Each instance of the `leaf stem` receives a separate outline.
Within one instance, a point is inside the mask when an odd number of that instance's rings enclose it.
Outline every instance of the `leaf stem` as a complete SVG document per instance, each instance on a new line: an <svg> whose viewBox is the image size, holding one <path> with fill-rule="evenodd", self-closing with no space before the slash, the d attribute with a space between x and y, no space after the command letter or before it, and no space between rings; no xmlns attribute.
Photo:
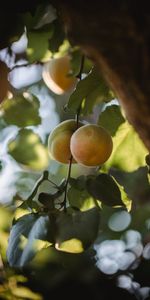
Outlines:
<svg viewBox="0 0 150 300"><path fill-rule="evenodd" d="M47 179L47 181L54 185L55 188L59 189L58 185L56 183L49 179Z"/></svg>
<svg viewBox="0 0 150 300"><path fill-rule="evenodd" d="M46 170L45 170L42 175L38 180L35 185L31 193L27 199L26 198L26 202L28 205L30 207L32 200L35 196L37 193L38 189L44 180L47 180L52 184L58 189L58 186L52 181L48 178L49 174L50 173Z"/></svg>
<svg viewBox="0 0 150 300"><path fill-rule="evenodd" d="M67 193L69 181L70 179L72 166L73 156L71 155L69 162L68 172L67 176L65 189L64 194L65 192L64 197L64 202L63 200L64 208L64 212L68 211L67 210L66 206L67 198ZM77 77L80 81L82 79L82 75L84 63L84 55L82 55L81 62L80 70L77 76ZM77 111L76 116L76 124L77 126L76 125L77 129L79 125L79 117L81 109L81 105L80 105Z"/></svg>
<svg viewBox="0 0 150 300"><path fill-rule="evenodd" d="M78 75L76 76L80 81L82 79L82 75L84 63L85 57L86 56L82 55L80 69Z"/></svg>

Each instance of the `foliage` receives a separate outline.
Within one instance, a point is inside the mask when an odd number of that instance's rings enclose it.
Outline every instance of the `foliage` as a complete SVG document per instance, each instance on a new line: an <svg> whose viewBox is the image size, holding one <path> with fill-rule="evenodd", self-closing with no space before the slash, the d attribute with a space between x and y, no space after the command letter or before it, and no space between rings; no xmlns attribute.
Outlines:
<svg viewBox="0 0 150 300"><path fill-rule="evenodd" d="M16 94L15 98L7 99L2 103L1 108L1 112L5 121L8 125L15 125L19 127L24 127L33 125L37 125L39 124L41 120L39 116L39 102L34 95L26 95L26 98L22 95L18 96ZM23 110L24 114L21 114ZM28 115L28 118L25 116Z"/></svg>
<svg viewBox="0 0 150 300"><path fill-rule="evenodd" d="M0 109L1 150L0 165L1 188L0 197L0 234L4 242L0 241L1 255L2 259L7 266L0 285L0 293L4 299L41 299L44 295L44 288L48 294L53 288L58 286L73 273L76 279L81 270L80 280L83 276L83 282L102 280L103 276L110 275L118 281L121 275L128 276L134 284L134 272L136 282L136 271L140 266L141 260L149 260L149 221L150 205L149 164L147 150L133 128L125 118L112 90L108 87L103 77L92 61L84 55L78 45L74 46L68 39L63 28L56 9L46 2L33 7L25 7L22 11L19 5L17 10L10 18L9 23L13 23L13 27L6 25L5 20L6 10L1 20L1 40L0 45L1 49L7 47L6 53L12 63L4 59L9 69L18 69L22 64L21 59L25 59L26 66L38 63L42 65L51 58L60 56L68 52L71 57L72 73L67 76L73 75L78 78L78 82L74 90L57 97L52 91L48 90L42 78L35 86L38 92L34 93L34 86L25 86L21 89L14 88L11 81L8 88L8 79L5 73L4 79L6 87ZM53 161L48 155L48 133L47 128L57 114L59 118L59 122L74 117L78 126L79 118L86 123L91 122L102 126L108 130L113 139L113 153L105 164L94 168L87 168L71 162L66 166ZM13 52L12 42L17 41L24 32L24 26L29 45L20 53ZM39 96L41 90L46 90L46 95L51 103L51 116L46 123L45 115L49 108L44 100L44 92L42 102ZM41 289L35 289L35 293L25 286L26 277L41 284ZM135 291L131 283L130 292L141 295L140 285ZM10 188L9 203L5 203L5 199ZM31 270L36 271L36 276L29 275ZM116 249L111 252L115 241ZM14 280L14 290L10 280ZM84 275L89 273L89 279ZM106 244L111 241L111 246Z"/></svg>

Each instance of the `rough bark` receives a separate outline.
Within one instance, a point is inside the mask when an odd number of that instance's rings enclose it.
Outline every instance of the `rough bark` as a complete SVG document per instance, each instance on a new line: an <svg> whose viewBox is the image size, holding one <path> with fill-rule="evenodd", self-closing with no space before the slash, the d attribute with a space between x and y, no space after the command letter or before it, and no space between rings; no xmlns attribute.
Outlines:
<svg viewBox="0 0 150 300"><path fill-rule="evenodd" d="M91 58L97 65L110 86L114 91L125 111L127 117L129 121L134 127L149 150L150 150L150 6L149 1L133 0L88 0L84 1L80 0L57 0L57 2L66 32L72 43L81 46L85 54Z"/></svg>

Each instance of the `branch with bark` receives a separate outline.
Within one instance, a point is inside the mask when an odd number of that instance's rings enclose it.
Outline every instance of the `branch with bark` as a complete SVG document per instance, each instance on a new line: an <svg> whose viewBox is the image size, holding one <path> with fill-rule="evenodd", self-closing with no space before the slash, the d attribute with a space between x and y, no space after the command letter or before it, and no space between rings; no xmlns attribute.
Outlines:
<svg viewBox="0 0 150 300"><path fill-rule="evenodd" d="M125 111L126 117L136 130L148 149L150 151L150 86L149 82L150 76L150 7L148 1L134 0L103 0L99 1L95 0L87 0L86 2L79 0L74 1L62 0L57 0L58 10L62 19L63 25L70 41L74 44L79 45L85 54L94 61L105 78L110 87L113 89Z"/></svg>

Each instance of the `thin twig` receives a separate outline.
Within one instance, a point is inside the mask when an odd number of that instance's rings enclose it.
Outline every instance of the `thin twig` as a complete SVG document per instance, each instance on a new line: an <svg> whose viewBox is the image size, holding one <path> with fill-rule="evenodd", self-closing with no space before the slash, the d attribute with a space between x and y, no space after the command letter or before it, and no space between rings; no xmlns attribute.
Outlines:
<svg viewBox="0 0 150 300"><path fill-rule="evenodd" d="M80 70L77 76L78 79L81 80L82 80L82 75L84 63L85 58L84 55L82 55L81 62ZM81 103L77 111L76 115L76 119L77 129L79 125L79 118L81 110L81 104L83 103Z"/></svg>
<svg viewBox="0 0 150 300"><path fill-rule="evenodd" d="M64 202L64 210L66 213L66 206L67 198L67 194L68 186L71 174L72 162L73 158L71 154L71 157L69 161L68 173L67 176L65 190L64 199L63 204Z"/></svg>
<svg viewBox="0 0 150 300"><path fill-rule="evenodd" d="M68 211L67 210L66 206L67 200L67 194L68 186L71 174L71 170L72 166L73 156L71 155L69 162L68 172L67 176L65 189L64 194L65 192L64 196L64 200L63 202L64 208L64 212ZM78 73L77 77L80 81L82 79L82 75L84 63L84 55L83 55L81 60L81 64L79 73ZM77 126L76 125L77 129L79 125L79 117L81 109L81 104L77 111L76 116L76 124Z"/></svg>
<svg viewBox="0 0 150 300"><path fill-rule="evenodd" d="M22 64L18 64L17 66L17 64L13 66L10 70L13 71L15 69L21 68L24 67L29 67L35 65L43 65L43 63L38 61L33 62L35 63L27 63L29 62Z"/></svg>

